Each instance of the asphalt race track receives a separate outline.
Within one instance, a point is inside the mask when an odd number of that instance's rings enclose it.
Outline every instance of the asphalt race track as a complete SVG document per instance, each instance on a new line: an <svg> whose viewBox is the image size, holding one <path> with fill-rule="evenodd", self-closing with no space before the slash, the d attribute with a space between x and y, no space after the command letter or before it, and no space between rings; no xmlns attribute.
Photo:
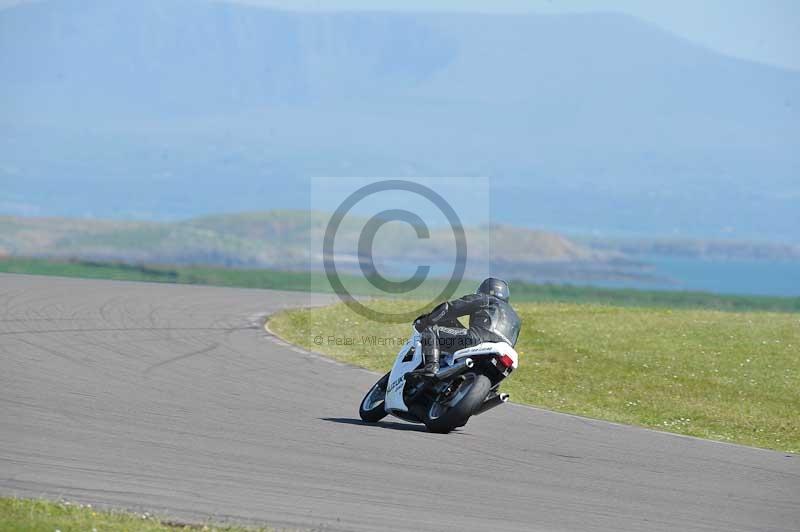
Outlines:
<svg viewBox="0 0 800 532"><path fill-rule="evenodd" d="M414 425L390 421L373 426L361 425L357 412L359 400L377 376L291 347L269 336L261 327L263 315L307 301L307 295L286 292L71 279L0 274L0 494L58 498L154 512L180 519L216 519L325 530L543 530L628 531L669 530L771 531L800 529L800 456L670 435L514 405L503 406L472 420L460 433L432 435Z"/></svg>

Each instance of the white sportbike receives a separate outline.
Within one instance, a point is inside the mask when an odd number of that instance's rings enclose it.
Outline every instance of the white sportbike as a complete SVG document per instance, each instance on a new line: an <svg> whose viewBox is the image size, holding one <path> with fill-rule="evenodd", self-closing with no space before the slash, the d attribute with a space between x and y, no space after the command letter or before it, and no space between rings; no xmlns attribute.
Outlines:
<svg viewBox="0 0 800 532"><path fill-rule="evenodd" d="M412 328L413 334L400 350L391 371L374 384L361 402L359 413L364 422L376 422L390 414L406 421L425 424L430 432L446 433L465 425L471 416L483 413L507 401L510 395L498 391L500 384L518 365L518 355L513 346L505 342L486 342L450 353L441 352L439 372L431 379L408 374L423 365L421 334Z"/></svg>

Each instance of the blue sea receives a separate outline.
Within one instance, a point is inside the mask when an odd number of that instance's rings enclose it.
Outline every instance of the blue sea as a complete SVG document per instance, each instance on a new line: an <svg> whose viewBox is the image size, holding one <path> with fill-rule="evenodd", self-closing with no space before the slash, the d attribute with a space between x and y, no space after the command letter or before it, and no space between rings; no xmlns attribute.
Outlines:
<svg viewBox="0 0 800 532"><path fill-rule="evenodd" d="M598 286L652 289L702 291L727 294L785 296L800 296L800 262L740 260L711 260L654 256L636 257L653 266L652 274L660 280L653 282L623 281L602 281L586 283Z"/></svg>
<svg viewBox="0 0 800 532"><path fill-rule="evenodd" d="M615 288L633 288L646 290L697 291L725 294L783 296L800 297L800 261L716 260L654 256L635 256L636 260L648 264L644 272L648 280L611 280L574 278L567 281L544 276L539 273L533 275L528 281ZM410 277L416 267L417 263L393 262L389 272L402 278ZM452 264L444 262L431 264L433 276L446 276L451 272ZM476 278L487 275L492 271L487 263L484 269L479 268L467 278Z"/></svg>

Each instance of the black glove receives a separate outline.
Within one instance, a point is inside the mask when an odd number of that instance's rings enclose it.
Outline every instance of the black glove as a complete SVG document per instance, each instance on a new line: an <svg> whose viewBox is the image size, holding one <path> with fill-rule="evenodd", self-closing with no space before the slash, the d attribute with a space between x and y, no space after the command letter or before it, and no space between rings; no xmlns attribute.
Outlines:
<svg viewBox="0 0 800 532"><path fill-rule="evenodd" d="M436 323L438 323L442 320L449 310L450 306L448 302L444 302L435 307L430 313L421 315L414 321L414 326L417 331L421 332L426 328Z"/></svg>
<svg viewBox="0 0 800 532"><path fill-rule="evenodd" d="M431 324L429 323L428 314L422 314L414 320L413 328L419 332L421 332Z"/></svg>

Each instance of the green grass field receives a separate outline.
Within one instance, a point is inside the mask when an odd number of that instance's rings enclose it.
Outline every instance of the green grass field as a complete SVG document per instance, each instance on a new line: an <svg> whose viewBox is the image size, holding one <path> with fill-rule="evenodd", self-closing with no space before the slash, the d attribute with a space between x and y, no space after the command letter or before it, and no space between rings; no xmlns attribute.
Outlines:
<svg viewBox="0 0 800 532"><path fill-rule="evenodd" d="M323 274L269 270L253 270L196 266L139 265L120 263L108 263L85 261L55 261L39 259L8 257L0 259L0 272L74 277L254 288L325 292L330 292L331 288ZM800 312L800 297L781 297L722 295L699 292L643 291L631 289L608 289L583 286L536 284L511 281L516 301L611 304L616 306L703 309L739 311ZM356 295L383 295L362 277L342 275L344 282ZM441 290L443 283L432 282L419 291L419 297L427 297ZM458 294L474 290L475 282L465 280Z"/></svg>
<svg viewBox="0 0 800 532"><path fill-rule="evenodd" d="M209 523L194 524L190 525L166 522L162 521L148 513L143 514L115 511L99 511L88 505L65 502L53 502L12 498L0 498L0 530L8 532L173 532L185 530L231 532L242 532L271 531L276 530L271 528L250 528L222 526Z"/></svg>
<svg viewBox="0 0 800 532"><path fill-rule="evenodd" d="M706 438L800 453L800 314L757 312L725 312L708 310L637 308L592 304L556 303L515 303L524 325L517 347L521 357L520 367L503 386L515 401L554 410ZM289 341L342 360L383 373L391 367L398 345L410 333L410 325L371 323L340 304L319 309L287 311L270 318L269 328ZM372 301L373 308L394 312L416 306L418 302ZM384 345L370 345L369 336L385 337Z"/></svg>

